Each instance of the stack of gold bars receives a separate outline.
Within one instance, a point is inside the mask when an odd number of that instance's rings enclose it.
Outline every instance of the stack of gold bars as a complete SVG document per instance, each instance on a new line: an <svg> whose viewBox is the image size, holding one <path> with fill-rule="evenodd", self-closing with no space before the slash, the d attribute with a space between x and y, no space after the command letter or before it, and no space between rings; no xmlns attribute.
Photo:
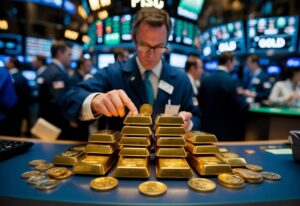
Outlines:
<svg viewBox="0 0 300 206"><path fill-rule="evenodd" d="M155 122L156 150L155 148L156 164L156 177L161 178L189 178L193 176L192 170L185 158L187 156L186 152L184 148L186 145L184 137L185 131L183 125L184 123L182 117L175 115L170 115L162 114L157 117Z"/></svg>
<svg viewBox="0 0 300 206"><path fill-rule="evenodd" d="M56 165L72 166L76 164L79 160L83 158L84 156L85 145L81 145L79 146L74 146L63 152L57 155L52 159L52 163Z"/></svg>
<svg viewBox="0 0 300 206"><path fill-rule="evenodd" d="M116 158L118 149L118 142L120 138L119 132L110 130L102 130L90 135L88 142L90 142L86 146L84 152L85 152L85 156L73 166L73 173L77 174L100 175L105 175L112 166Z"/></svg>
<svg viewBox="0 0 300 206"><path fill-rule="evenodd" d="M134 115L127 115L124 121L124 126L121 132L121 139L119 145L121 146L119 154L119 159L116 168L115 168L113 176L117 177L128 178L148 178L150 175L150 151L152 131L151 128L152 122L151 116L152 108L149 104L151 110L143 108L145 106L144 104L140 110L140 114Z"/></svg>
<svg viewBox="0 0 300 206"><path fill-rule="evenodd" d="M218 148L214 143L216 143L217 139L215 135L198 131L193 131L187 133L185 137L187 142L186 148L189 153L188 156L188 160L195 170L201 175L217 175L223 173L231 173L232 171L231 167L224 159Z"/></svg>

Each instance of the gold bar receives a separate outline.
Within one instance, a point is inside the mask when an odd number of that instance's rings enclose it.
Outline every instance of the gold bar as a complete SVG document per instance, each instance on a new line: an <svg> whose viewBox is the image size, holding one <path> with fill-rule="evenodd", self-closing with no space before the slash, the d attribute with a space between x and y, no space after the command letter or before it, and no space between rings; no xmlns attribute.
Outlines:
<svg viewBox="0 0 300 206"><path fill-rule="evenodd" d="M188 132L185 137L186 137L186 140L194 144L204 144L218 142L218 141L215 135L213 134L203 132L199 131L191 131L193 132Z"/></svg>
<svg viewBox="0 0 300 206"><path fill-rule="evenodd" d="M120 136L119 132L118 131L108 130L101 130L95 133L90 135L88 142L93 143L115 143L119 140Z"/></svg>
<svg viewBox="0 0 300 206"><path fill-rule="evenodd" d="M246 163L247 164L246 160L238 155L238 154L230 152L225 152L227 153L222 153L216 154L216 158L217 157L228 164L232 167L245 167Z"/></svg>
<svg viewBox="0 0 300 206"><path fill-rule="evenodd" d="M155 155L158 157L186 157L187 155L186 151L185 151L184 147L156 147L156 151Z"/></svg>
<svg viewBox="0 0 300 206"><path fill-rule="evenodd" d="M86 146L85 153L92 154L101 154L108 155L113 153L118 149L118 145L115 143L113 144L87 144Z"/></svg>
<svg viewBox="0 0 300 206"><path fill-rule="evenodd" d="M150 153L148 148L146 147L122 147L119 153L119 156L124 156L137 157L141 156L142 157L146 157L150 156Z"/></svg>
<svg viewBox="0 0 300 206"><path fill-rule="evenodd" d="M123 123L126 125L141 125L148 126L152 125L152 120L151 116L147 116L142 114L139 114L135 115L127 115L124 120Z"/></svg>
<svg viewBox="0 0 300 206"><path fill-rule="evenodd" d="M152 135L152 132L150 128L149 127L141 126L124 126L122 129L121 134L127 136L148 136Z"/></svg>
<svg viewBox="0 0 300 206"><path fill-rule="evenodd" d="M187 144L185 148L190 152L193 154L211 154L220 153L220 152L217 146L215 145L195 145L189 142L186 142L186 144Z"/></svg>
<svg viewBox="0 0 300 206"><path fill-rule="evenodd" d="M120 139L119 144L119 145L124 146L141 146L145 147L146 146L150 146L151 144L151 138L146 136L145 137L141 136L140 137L128 136L124 136Z"/></svg>
<svg viewBox="0 0 300 206"><path fill-rule="evenodd" d="M61 165L72 166L80 160L84 156L84 152L82 151L70 150L68 150L56 156L52 159L52 163L56 165Z"/></svg>
<svg viewBox="0 0 300 206"><path fill-rule="evenodd" d="M150 165L149 158L147 157L138 158L128 157L119 157L119 159L116 167L113 174L114 177L131 178L146 178L150 177Z"/></svg>
<svg viewBox="0 0 300 206"><path fill-rule="evenodd" d="M78 145L75 145L68 149L68 150L81 151L85 151L85 148L86 144L82 144Z"/></svg>
<svg viewBox="0 0 300 206"><path fill-rule="evenodd" d="M190 153L188 155L188 161L195 170L201 175L217 175L223 173L232 173L232 170L229 164L226 163L219 159L215 156L196 156Z"/></svg>
<svg viewBox="0 0 300 206"><path fill-rule="evenodd" d="M73 166L73 173L77 174L94 175L105 175L110 168L111 168L114 163L116 159L116 155L103 156L101 155L86 155L84 158Z"/></svg>
<svg viewBox="0 0 300 206"><path fill-rule="evenodd" d="M185 134L185 132L184 127L162 127L160 126L156 128L156 132L155 135L158 136L180 136Z"/></svg>
<svg viewBox="0 0 300 206"><path fill-rule="evenodd" d="M187 161L186 162L185 158L156 158L156 177L159 178L180 178L178 179L186 178L190 178L193 176L193 172Z"/></svg>
<svg viewBox="0 0 300 206"><path fill-rule="evenodd" d="M174 146L177 147L182 146L186 146L186 144L183 136L179 136L181 137L157 137L156 141L156 145L159 146L165 146L170 147Z"/></svg>
<svg viewBox="0 0 300 206"><path fill-rule="evenodd" d="M175 115L171 115L161 114L156 117L155 124L161 126L181 126L185 123L184 122L181 116Z"/></svg>

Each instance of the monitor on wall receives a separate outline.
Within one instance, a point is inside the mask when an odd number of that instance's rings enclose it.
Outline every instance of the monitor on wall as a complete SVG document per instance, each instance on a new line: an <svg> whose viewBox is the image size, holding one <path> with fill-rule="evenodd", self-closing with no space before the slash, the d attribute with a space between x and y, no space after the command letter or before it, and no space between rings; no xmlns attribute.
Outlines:
<svg viewBox="0 0 300 206"><path fill-rule="evenodd" d="M169 60L170 65L174 67L181 68L183 69L185 66L186 61L188 57L186 56L188 55L176 53L170 53Z"/></svg>
<svg viewBox="0 0 300 206"><path fill-rule="evenodd" d="M32 37L26 37L25 44L25 50L26 62L32 62L34 56L39 55L44 56L48 59L51 59L51 49L52 41L49 39L40 38Z"/></svg>
<svg viewBox="0 0 300 206"><path fill-rule="evenodd" d="M108 66L110 64L114 63L115 61L114 54L112 53L107 53L105 54L99 54L98 57L98 68L101 69Z"/></svg>

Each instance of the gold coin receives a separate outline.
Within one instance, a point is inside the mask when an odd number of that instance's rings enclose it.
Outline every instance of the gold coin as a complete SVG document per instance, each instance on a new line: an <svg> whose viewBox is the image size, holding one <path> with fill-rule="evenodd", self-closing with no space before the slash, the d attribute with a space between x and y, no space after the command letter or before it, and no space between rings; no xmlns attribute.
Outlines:
<svg viewBox="0 0 300 206"><path fill-rule="evenodd" d="M218 179L219 183L227 185L237 186L241 186L241 185L245 184L245 183L244 179L239 176L230 174L228 173L223 173L218 175Z"/></svg>
<svg viewBox="0 0 300 206"><path fill-rule="evenodd" d="M255 152L255 150L250 149L246 149L244 152L247 154L254 154Z"/></svg>
<svg viewBox="0 0 300 206"><path fill-rule="evenodd" d="M76 145L78 146L74 146L70 149L72 150L77 151L84 151L86 146L87 145Z"/></svg>
<svg viewBox="0 0 300 206"><path fill-rule="evenodd" d="M66 170L68 171L64 174L63 175L54 177L54 179L60 180L69 178L72 174L72 172L70 170Z"/></svg>
<svg viewBox="0 0 300 206"><path fill-rule="evenodd" d="M50 179L45 175L40 175L38 176L33 176L28 179L27 182L30 184L36 185L43 181Z"/></svg>
<svg viewBox="0 0 300 206"><path fill-rule="evenodd" d="M90 187L95 190L100 191L107 191L113 189L118 186L118 180L116 178L112 177L99 177L101 178L96 178L91 181L90 183Z"/></svg>
<svg viewBox="0 0 300 206"><path fill-rule="evenodd" d="M246 164L245 167L250 170L256 171L257 172L261 172L263 169L261 166L253 164Z"/></svg>
<svg viewBox="0 0 300 206"><path fill-rule="evenodd" d="M54 168L49 168L51 169L47 170L47 175L51 176L52 177L56 177L64 175L67 171L67 168L65 167L52 167Z"/></svg>
<svg viewBox="0 0 300 206"><path fill-rule="evenodd" d="M215 190L216 186L216 184L212 181L208 179L204 178L191 178L188 182L189 187L197 191L204 192L209 192Z"/></svg>
<svg viewBox="0 0 300 206"><path fill-rule="evenodd" d="M148 182L141 183L138 188L141 193L145 195L152 196L158 196L163 194L166 193L167 189L167 186L163 183L156 181L146 181Z"/></svg>
<svg viewBox="0 0 300 206"><path fill-rule="evenodd" d="M58 186L59 182L59 181L53 179L50 179L42 181L37 184L36 188L40 190L49 190L53 189Z"/></svg>
<svg viewBox="0 0 300 206"><path fill-rule="evenodd" d="M37 165L35 168L36 170L43 171L49 170L50 168L54 167L54 164L50 163L44 164L46 163L44 163Z"/></svg>
<svg viewBox="0 0 300 206"><path fill-rule="evenodd" d="M43 164L47 161L43 160L39 159L41 160L33 160L28 163L30 166L36 166L40 164Z"/></svg>
<svg viewBox="0 0 300 206"><path fill-rule="evenodd" d="M21 177L25 179L28 179L33 176L37 176L41 174L41 172L39 171L33 170L35 171L28 171L21 174Z"/></svg>
<svg viewBox="0 0 300 206"><path fill-rule="evenodd" d="M264 172L259 173L263 176L264 179L271 180L280 180L281 178L282 177L278 174L277 173L264 171Z"/></svg>
<svg viewBox="0 0 300 206"><path fill-rule="evenodd" d="M149 115L150 116L152 114L153 110L152 106L149 104L143 104L140 108L140 113L144 115Z"/></svg>
<svg viewBox="0 0 300 206"><path fill-rule="evenodd" d="M235 174L242 177L243 178L249 180L249 179L252 180L257 180L262 178L264 176L258 172L242 168L233 168L232 170L233 174Z"/></svg>
<svg viewBox="0 0 300 206"><path fill-rule="evenodd" d="M247 184L244 183L240 185L234 185L226 184L218 180L219 184L224 187L232 189L238 189L242 188Z"/></svg>
<svg viewBox="0 0 300 206"><path fill-rule="evenodd" d="M263 178L259 178L261 179L253 180L248 179L246 180L248 183L257 184L261 184L263 182Z"/></svg>

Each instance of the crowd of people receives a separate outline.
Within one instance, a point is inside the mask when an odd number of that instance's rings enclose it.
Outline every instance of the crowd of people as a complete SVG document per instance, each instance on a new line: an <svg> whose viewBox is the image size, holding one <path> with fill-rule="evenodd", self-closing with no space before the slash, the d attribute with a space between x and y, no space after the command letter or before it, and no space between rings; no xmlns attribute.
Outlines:
<svg viewBox="0 0 300 206"><path fill-rule="evenodd" d="M167 40L172 26L169 16L165 11L152 8L143 8L137 14L134 21L132 34L137 54L130 58L127 50L121 49L114 49L116 62L103 69L99 69L95 75L90 74L92 63L91 59L82 57L77 61L77 69L70 74L69 69L71 58L71 47L63 41L55 41L51 48L52 61L48 65L44 56L36 56L32 64L36 69L37 76L36 81L38 86L37 111L37 117L44 119L62 130L58 139L79 140L86 141L89 134L90 123L97 121L97 129L109 128L119 130L122 126L122 118L128 113L137 114L140 106L145 103L150 103L153 107L153 117L164 112L165 104L180 105L179 115L183 117L185 130L201 130L216 134L219 140L243 140L247 118L247 111L253 102L261 104L268 102L272 105L281 106L299 106L300 98L300 68L290 69L285 80L279 81L274 84L269 77L259 65L259 59L257 55L249 55L244 63L248 69L242 79L234 79L231 74L234 68L234 56L226 51L219 56L217 70L209 74L203 71L203 63L198 55L190 55L185 63L185 73L170 66L162 56L167 50ZM30 136L30 125L23 122L30 116L29 107L32 102L28 83L21 71L21 65L17 58L11 57L8 61L5 68L0 68L0 135L17 136Z"/></svg>

